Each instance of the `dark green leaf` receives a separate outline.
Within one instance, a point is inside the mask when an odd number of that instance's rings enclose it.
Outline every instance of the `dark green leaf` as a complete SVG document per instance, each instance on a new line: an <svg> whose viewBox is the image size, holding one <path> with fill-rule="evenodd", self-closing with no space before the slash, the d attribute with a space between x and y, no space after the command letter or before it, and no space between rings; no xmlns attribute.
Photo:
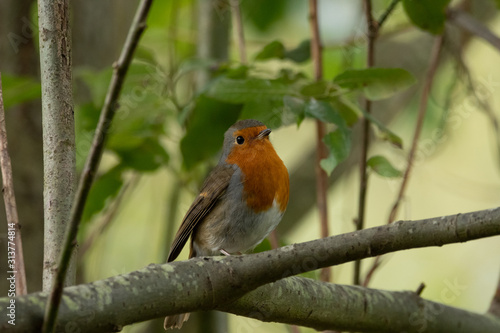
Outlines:
<svg viewBox="0 0 500 333"><path fill-rule="evenodd" d="M304 120L305 116L305 101L299 98L290 96L284 96L283 99L284 111L286 115L290 114L294 117L295 117L297 125L300 126L301 122Z"/></svg>
<svg viewBox="0 0 500 333"><path fill-rule="evenodd" d="M289 59L295 62L300 63L304 62L310 59L310 52L311 48L310 43L310 39L302 41L296 48L290 50L286 50L284 54L284 58Z"/></svg>
<svg viewBox="0 0 500 333"><path fill-rule="evenodd" d="M415 79L410 73L403 69L397 68L366 68L368 69L354 70L348 70L335 77L334 82L341 86L341 87L353 90L362 90L367 99L376 100L387 98L398 92L407 88L415 83Z"/></svg>
<svg viewBox="0 0 500 333"><path fill-rule="evenodd" d="M446 8L450 2L450 0L403 0L403 5L406 13L414 25L433 34L441 34L443 31L446 19Z"/></svg>
<svg viewBox="0 0 500 333"><path fill-rule="evenodd" d="M330 175L331 173L339 163L346 159L349 154L351 147L351 131L348 129L339 128L334 131L327 134L323 139L330 153L328 157L320 161L321 167Z"/></svg>
<svg viewBox="0 0 500 333"><path fill-rule="evenodd" d="M242 104L232 104L219 101L201 94L195 102L186 134L182 140L180 146L183 157L184 166L188 169L192 168L198 163L212 156L221 148L225 131L239 118L242 108Z"/></svg>
<svg viewBox="0 0 500 333"><path fill-rule="evenodd" d="M107 68L101 71L98 71L86 69L80 69L75 72L75 77L82 80L86 85L90 92L92 102L99 108L101 108L104 102L105 97L107 93L111 77L112 77L112 68Z"/></svg>
<svg viewBox="0 0 500 333"><path fill-rule="evenodd" d="M275 0L271 1L263 0L254 0L250 1L240 1L241 9L244 16L245 22L249 22L261 32L267 31L274 23L279 22L284 15L286 10L286 7L289 1L283 0ZM230 10L229 8L224 10Z"/></svg>
<svg viewBox="0 0 500 333"><path fill-rule="evenodd" d="M391 163L383 156L378 155L370 158L367 162L367 166L369 167L373 170L378 174L384 177L393 178L402 176L402 172L393 167Z"/></svg>
<svg viewBox="0 0 500 333"><path fill-rule="evenodd" d="M251 101L267 99L276 99L281 100L285 95L294 95L294 90L292 86L275 80L258 79L254 78L243 80L238 80L225 78L221 78L214 81L209 87L206 93L208 97L222 101L222 102L240 104L247 103Z"/></svg>
<svg viewBox="0 0 500 333"><path fill-rule="evenodd" d="M246 79L248 73L249 67L245 65L239 65L239 66L232 68L234 67L229 68L224 71L224 76L231 79Z"/></svg>
<svg viewBox="0 0 500 333"><path fill-rule="evenodd" d="M157 169L168 162L169 156L161 144L156 140L152 138L148 138L143 140L140 145L133 149L123 150L114 150L120 158L123 166L142 172L149 172Z"/></svg>
<svg viewBox="0 0 500 333"><path fill-rule="evenodd" d="M255 119L260 121L267 125L267 127L273 129L281 127L286 119L283 119L285 115L285 109L282 101L278 100L264 99L262 100L254 100L244 104L244 106L240 116L240 118L245 119Z"/></svg>
<svg viewBox="0 0 500 333"><path fill-rule="evenodd" d="M96 214L102 211L106 205L107 201L113 198L117 195L123 184L122 176L123 170L120 166L116 166L97 178L92 186L87 200L82 218L82 222L87 222Z"/></svg>
<svg viewBox="0 0 500 333"><path fill-rule="evenodd" d="M316 99L311 99L306 103L305 108L305 112L306 116L312 117L321 121L334 124L341 128L347 128L347 125L344 119L340 116L338 112L336 112L328 102L315 100Z"/></svg>
<svg viewBox="0 0 500 333"><path fill-rule="evenodd" d="M264 46L264 48L256 55L255 60L259 60L278 59L283 59L285 54L285 49L282 43L278 41L274 41Z"/></svg>
<svg viewBox="0 0 500 333"><path fill-rule="evenodd" d="M339 113L341 117L345 120L347 126L351 127L357 122L359 117L361 113L356 105L341 96L333 98L329 100L331 106L335 111Z"/></svg>
<svg viewBox="0 0 500 333"><path fill-rule="evenodd" d="M331 83L326 81L317 81L303 86L300 91L300 94L304 96L305 97L310 97L318 99L324 98L328 97L331 92L335 89Z"/></svg>
<svg viewBox="0 0 500 333"><path fill-rule="evenodd" d="M14 76L2 73L2 83L3 95L4 107L6 110L13 106L26 102L37 99L41 98L41 86L39 82L33 78L29 77Z"/></svg>

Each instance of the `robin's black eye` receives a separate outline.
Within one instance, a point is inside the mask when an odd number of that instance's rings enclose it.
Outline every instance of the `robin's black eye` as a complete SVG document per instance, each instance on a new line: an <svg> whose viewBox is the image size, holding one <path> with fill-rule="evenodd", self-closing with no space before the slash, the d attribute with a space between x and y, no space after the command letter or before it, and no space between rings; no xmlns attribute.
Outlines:
<svg viewBox="0 0 500 333"><path fill-rule="evenodd" d="M241 145L243 144L245 140L242 136L238 136L236 139L236 143L240 145Z"/></svg>

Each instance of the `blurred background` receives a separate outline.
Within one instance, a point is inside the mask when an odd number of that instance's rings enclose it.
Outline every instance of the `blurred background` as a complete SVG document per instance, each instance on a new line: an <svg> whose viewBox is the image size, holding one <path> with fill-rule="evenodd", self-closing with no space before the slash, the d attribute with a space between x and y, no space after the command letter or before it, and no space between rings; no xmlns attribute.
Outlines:
<svg viewBox="0 0 500 333"><path fill-rule="evenodd" d="M232 106L208 114L200 127L193 103L211 78L226 67L236 67L240 59L228 1L179 0L154 2L145 32L127 78L107 149L80 228L78 283L90 282L139 269L151 263L164 263L175 232L206 174L217 162L217 151L223 142L221 133L240 115ZM443 53L433 86L413 171L397 219L420 219L497 207L500 202L500 168L498 120L500 113L500 50L454 26L446 24ZM0 5L0 68L7 116L6 120L24 247L29 292L40 291L43 241L43 189L40 91L36 2L31 0L1 0ZM424 298L477 312L486 312L497 284L500 270L500 237L495 237L461 244L405 251L385 256L369 287L392 290L414 290L423 282L426 286L422 294ZM76 0L71 2L73 38L74 91L78 168L83 165L112 72L111 65L117 59L138 3L132 0ZM399 4L381 30L375 46L376 67L401 67L413 74L418 82L401 93L373 104L374 115L404 140L402 150L374 138L368 156L383 154L398 170L404 170L416 120L423 79L429 65L433 36L413 26ZM316 206L314 168L316 131L314 121L306 119L298 127L295 121L280 123L271 133L271 140L289 170L291 184L290 205L276 232L281 244L290 244L320 238L320 225ZM307 0L241 0L241 8L249 69L263 78L284 69L303 73L308 79L313 77L311 61L295 62L284 60L255 61L255 57L264 46L276 40L291 50L310 38ZM365 67L366 44L363 2L359 0L319 0L319 22L323 46L324 80L330 80L347 69ZM355 125L350 156L335 169L329 179L328 203L330 232L336 234L353 231L357 214L359 183L359 128ZM386 224L402 178L385 178L370 172L367 198L366 227ZM493 0L471 0L460 2L461 8L500 36L500 14ZM229 315L226 322L228 332L290 332L290 327ZM352 284L353 263L332 268L332 282ZM123 332L163 332L162 319L125 327ZM206 313L186 322L183 332L206 330ZM6 247L5 213L0 212L0 254ZM391 1L374 0L374 17L380 17ZM0 268L0 295L6 295L5 260L1 259ZM211 141L211 149L200 148L190 142L188 137ZM372 260L364 260L362 270L364 275ZM267 240L257 251L270 248ZM311 272L306 277L318 278L318 272ZM300 328L300 333L314 330ZM180 259L188 258L185 250Z"/></svg>

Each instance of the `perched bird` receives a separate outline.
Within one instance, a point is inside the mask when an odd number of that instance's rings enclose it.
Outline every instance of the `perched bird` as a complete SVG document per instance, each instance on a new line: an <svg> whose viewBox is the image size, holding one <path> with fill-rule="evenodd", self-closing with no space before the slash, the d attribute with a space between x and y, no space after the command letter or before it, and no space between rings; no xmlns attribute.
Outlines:
<svg viewBox="0 0 500 333"><path fill-rule="evenodd" d="M270 130L260 121L248 119L237 122L228 129L224 136L223 151L218 164L207 177L198 195L188 210L174 239L168 258L168 262L175 260L191 235L189 258L201 256L227 255L246 251L254 248L278 225L287 207L289 196L289 177L287 169L273 147L269 139ZM164 329L179 328L190 317L188 313L165 317Z"/></svg>

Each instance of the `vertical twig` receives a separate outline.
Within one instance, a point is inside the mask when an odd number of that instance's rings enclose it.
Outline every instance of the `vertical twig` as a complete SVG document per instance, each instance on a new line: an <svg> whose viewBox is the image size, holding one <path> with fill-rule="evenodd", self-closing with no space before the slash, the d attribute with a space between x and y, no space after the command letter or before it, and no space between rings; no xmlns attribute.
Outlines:
<svg viewBox="0 0 500 333"><path fill-rule="evenodd" d="M241 9L239 4L241 0L231 0L231 8L233 17L233 21L236 29L240 59L241 64L246 64L247 62L245 41L243 25L241 13Z"/></svg>
<svg viewBox="0 0 500 333"><path fill-rule="evenodd" d="M52 287L47 303L43 327L43 333L49 333L54 331L58 309L63 289L63 283L68 268L71 255L76 244L76 238L80 221L82 216L85 204L97 169L102 155L109 128L118 105L117 103L127 71L140 38L146 26L146 19L153 0L142 0L139 6L131 26L126 40L118 61L114 65L114 71L101 113L90 151L85 164L71 211L68 228L64 240L64 245L59 263L55 282Z"/></svg>
<svg viewBox="0 0 500 333"><path fill-rule="evenodd" d="M366 168L370 131L369 133L370 124L368 119L364 118L362 122L361 154L360 163L360 186L358 204L358 215L356 223L356 230L360 230L364 228L365 219L366 199L368 180L368 176ZM366 66L369 68L374 66L374 51L375 43L378 33L378 24L374 19L372 13L372 5L371 0L364 0L365 14L365 18L367 26L367 51ZM361 260L356 260L354 264L354 269L353 282L356 286L360 284L361 266ZM364 103L364 107L367 113L371 113L372 102L365 97Z"/></svg>
<svg viewBox="0 0 500 333"><path fill-rule="evenodd" d="M494 294L490 304L490 309L489 307L488 313L500 318L500 277L499 275L498 283Z"/></svg>
<svg viewBox="0 0 500 333"><path fill-rule="evenodd" d="M3 98L1 78L0 72L0 161L3 186L2 190L4 198L7 226L7 230L14 233L13 237L8 233L8 239L13 238L13 242L8 241L8 253L13 252L13 255L8 254L8 271L12 271L15 276L16 295L23 295L27 294L27 287L21 233L19 222L16 202L14 192L14 188L11 163L8 147ZM13 260L12 265L10 260Z"/></svg>
<svg viewBox="0 0 500 333"><path fill-rule="evenodd" d="M44 166L44 252L43 279L43 290L48 292L56 278L56 265L60 256L65 232L69 217L76 184L76 163L71 69L72 61L69 19L69 0L38 0L40 51L40 62L42 93L43 158ZM74 263L65 281L67 285L73 284L75 280Z"/></svg>
<svg viewBox="0 0 500 333"><path fill-rule="evenodd" d="M392 1L384 12L381 16L377 21L377 26L379 27L376 29L380 29L380 28L389 16L393 11L397 5L401 0L392 0Z"/></svg>
<svg viewBox="0 0 500 333"><path fill-rule="evenodd" d="M436 38L433 47L429 66L424 84L419 106L418 116L410 151L408 157L407 167L406 167L397 197L389 214L388 223L392 223L395 219L401 202L403 198L409 178L418 144L418 142L426 112L430 92L432 85L439 63L440 54L442 49L443 41L443 36L441 35ZM363 282L363 286L368 286L375 271L376 271L380 264L381 257L377 256L374 260Z"/></svg>
<svg viewBox="0 0 500 333"><path fill-rule="evenodd" d="M316 180L317 202L320 217L321 231L321 237L329 237L328 222L327 192L328 188L328 177L326 173L322 168L320 164L321 160L328 157L328 152L323 140L323 139L326 134L326 127L324 123L319 120L316 120L317 135L316 142L317 157L315 166ZM311 48L311 56L313 60L314 72L314 77L316 81L322 80L323 71L322 60L322 48L319 30L317 10L317 0L309 0L309 18L312 35ZM331 267L326 267L321 270L320 277L322 281L330 281L331 277Z"/></svg>
<svg viewBox="0 0 500 333"><path fill-rule="evenodd" d="M443 35L436 37L433 47L431 57L431 62L426 77L420 101L419 110L417 121L410 151L408 157L407 167L405 171L398 195L393 206L389 216L388 223L392 223L396 217L400 203L404 195L409 178L409 176L413 166L413 162L417 148L419 138L423 124L427 107L429 95L437 68L438 68L440 54L442 49L443 39Z"/></svg>

